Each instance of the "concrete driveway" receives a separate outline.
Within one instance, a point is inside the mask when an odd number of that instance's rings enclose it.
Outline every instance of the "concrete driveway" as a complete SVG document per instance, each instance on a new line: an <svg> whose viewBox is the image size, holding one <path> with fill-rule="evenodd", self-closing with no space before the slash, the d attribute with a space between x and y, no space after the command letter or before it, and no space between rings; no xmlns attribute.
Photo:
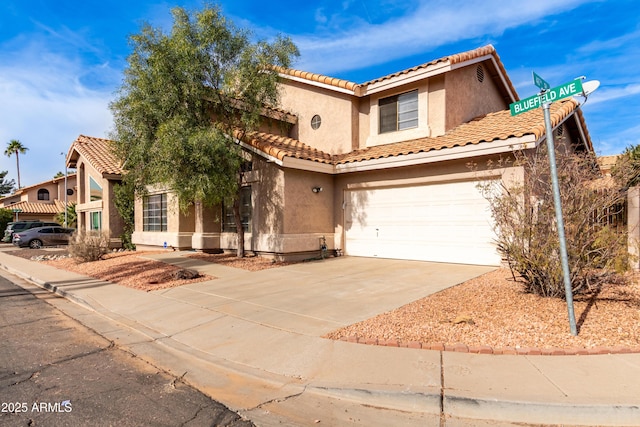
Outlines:
<svg viewBox="0 0 640 427"><path fill-rule="evenodd" d="M256 272L247 272L170 254L160 254L152 257L171 263L184 265L217 277L219 279L156 292L163 296L254 323L305 335L318 336L339 328L396 308L495 269L492 267L371 258L351 257L332 258L322 261L309 262Z"/></svg>

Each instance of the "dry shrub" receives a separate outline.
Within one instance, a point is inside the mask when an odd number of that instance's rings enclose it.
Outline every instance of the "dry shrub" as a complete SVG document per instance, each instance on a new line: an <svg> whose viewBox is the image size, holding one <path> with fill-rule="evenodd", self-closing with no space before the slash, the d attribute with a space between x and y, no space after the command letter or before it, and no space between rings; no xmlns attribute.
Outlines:
<svg viewBox="0 0 640 427"><path fill-rule="evenodd" d="M491 181L481 184L482 190L489 201L496 227L498 251L507 262L514 276L524 285L525 291L549 297L564 297L565 293L559 246L554 200L550 176L549 161L546 148L542 147L535 152L515 152L515 164L524 166L525 179L506 188L502 182ZM556 157L571 283L574 294L591 290L592 285L613 274L627 270L629 265L626 231L618 210L623 209L626 191L615 186L613 182L603 183L593 155L570 153L557 149Z"/></svg>
<svg viewBox="0 0 640 427"><path fill-rule="evenodd" d="M80 259L84 262L87 262L101 260L103 256L110 252L109 246L110 242L110 238L108 233L93 230L89 231L81 230L74 234L69 244L69 252L72 256Z"/></svg>

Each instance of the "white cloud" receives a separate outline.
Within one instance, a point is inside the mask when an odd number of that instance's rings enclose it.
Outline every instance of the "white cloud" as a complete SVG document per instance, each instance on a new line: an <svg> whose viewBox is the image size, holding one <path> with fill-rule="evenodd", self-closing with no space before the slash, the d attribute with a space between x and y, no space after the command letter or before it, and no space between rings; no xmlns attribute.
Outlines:
<svg viewBox="0 0 640 427"><path fill-rule="evenodd" d="M381 24L371 25L360 19L354 19L353 24L341 32L329 31L311 36L306 35L292 36L301 51L301 68L318 72L329 73L362 68L415 54L445 44L476 37L498 35L507 29L533 22L551 14L565 11L591 0L569 0L563 1L545 0L520 2L515 7L505 7L504 2L500 0L490 0L482 2L452 1L424 1L413 11L400 17L392 18Z"/></svg>
<svg viewBox="0 0 640 427"><path fill-rule="evenodd" d="M20 156L21 185L30 185L50 179L59 171L64 169L64 159L60 152L66 153L71 144L80 133L104 138L111 125L112 119L108 107L113 89L95 90L82 83L87 74L104 73L109 75L115 72L108 68L94 69L84 64L47 51L44 47L31 45L19 52L5 53L4 57L11 60L0 62L0 105L0 115L3 119L0 129L0 147L3 151L9 140L18 139L29 149L25 155ZM0 170L9 170L8 179L16 179L15 157L0 156Z"/></svg>
<svg viewBox="0 0 640 427"><path fill-rule="evenodd" d="M607 87L601 88L590 95L588 101L590 105L611 101L626 97L635 95L640 94L640 83L636 83L620 87L608 88Z"/></svg>

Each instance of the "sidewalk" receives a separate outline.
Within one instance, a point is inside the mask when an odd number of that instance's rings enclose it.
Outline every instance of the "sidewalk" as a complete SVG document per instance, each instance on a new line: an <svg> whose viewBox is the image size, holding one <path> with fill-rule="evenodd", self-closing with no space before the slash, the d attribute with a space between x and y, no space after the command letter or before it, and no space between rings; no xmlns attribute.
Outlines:
<svg viewBox="0 0 640 427"><path fill-rule="evenodd" d="M556 424L573 425L640 425L640 354L577 356L534 356L484 355L362 345L319 338L326 332L396 307L490 270L485 267L461 266L404 261L345 257L254 272L249 272L186 258L175 251L153 256L162 261L197 269L218 279L160 291L143 292L100 281L0 252L0 266L9 272L54 291L79 304L66 304L63 310L107 338L185 380L261 426L352 425L488 425Z"/></svg>

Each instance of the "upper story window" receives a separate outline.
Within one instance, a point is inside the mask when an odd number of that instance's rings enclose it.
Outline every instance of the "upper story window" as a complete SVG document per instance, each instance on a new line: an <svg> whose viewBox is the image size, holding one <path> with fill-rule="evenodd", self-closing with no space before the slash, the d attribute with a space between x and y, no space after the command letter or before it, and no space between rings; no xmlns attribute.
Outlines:
<svg viewBox="0 0 640 427"><path fill-rule="evenodd" d="M418 91L415 90L410 92L385 98L379 100L379 129L380 133L384 133L413 128L418 127Z"/></svg>
<svg viewBox="0 0 640 427"><path fill-rule="evenodd" d="M90 201L102 200L103 196L102 191L103 191L101 186L90 176L89 178L90 180Z"/></svg>
<svg viewBox="0 0 640 427"><path fill-rule="evenodd" d="M50 198L49 191L45 189L39 189L37 193L37 199L40 200L50 200Z"/></svg>

